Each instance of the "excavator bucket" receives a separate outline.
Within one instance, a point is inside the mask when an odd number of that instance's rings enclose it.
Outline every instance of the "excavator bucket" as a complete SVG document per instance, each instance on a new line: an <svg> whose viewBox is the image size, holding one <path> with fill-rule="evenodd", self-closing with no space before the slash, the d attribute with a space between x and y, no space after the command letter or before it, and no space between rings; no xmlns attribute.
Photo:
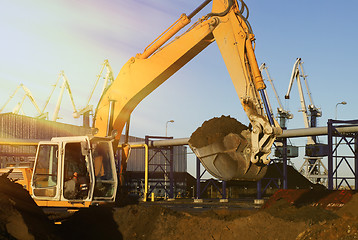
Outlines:
<svg viewBox="0 0 358 240"><path fill-rule="evenodd" d="M189 146L200 160L205 169L214 176L222 180L234 180L257 181L261 179L266 173L267 169L267 165L260 163L253 163L250 161L251 153L251 133L249 128L235 119L228 116L222 116L219 118L214 118L204 122L202 126L197 129L191 136L189 140Z"/></svg>

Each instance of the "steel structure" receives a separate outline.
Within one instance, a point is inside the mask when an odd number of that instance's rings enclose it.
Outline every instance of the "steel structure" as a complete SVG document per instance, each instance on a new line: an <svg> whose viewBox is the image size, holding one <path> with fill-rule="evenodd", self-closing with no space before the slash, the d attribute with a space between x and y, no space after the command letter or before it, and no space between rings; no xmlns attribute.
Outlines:
<svg viewBox="0 0 358 240"><path fill-rule="evenodd" d="M155 188L163 189L165 193L165 198L169 195L169 199L174 199L174 179L173 156L173 146L167 146L165 147L160 147L152 148L153 152L153 156L149 156L148 163L149 167L151 167L148 178L151 183L151 187L148 193L147 197L153 192ZM146 144L152 139L172 139L173 137L148 136L147 136L145 136L145 140ZM150 174L158 171L163 173L163 178L159 179L151 178ZM156 162L152 161L157 154L159 154L164 157L164 163L160 161ZM169 167L169 173L166 171ZM170 189L168 191L168 184ZM167 156L169 151L169 157ZM169 185L168 183L169 179Z"/></svg>
<svg viewBox="0 0 358 240"><path fill-rule="evenodd" d="M328 165L328 189L334 189L334 181L337 182L335 186L341 187L343 183L348 183L351 189L353 186L350 181L354 180L354 187L356 190L358 185L358 178L357 173L358 163L356 149L358 149L358 120L345 121L337 120L328 120L328 127L323 127L295 129L284 130L282 134L278 137L285 139L290 138L311 136L328 135L328 144L330 147L330 151ZM129 142L129 145L143 147L148 146L158 148L172 146L188 145L188 138L170 139L166 139L154 140L149 138L144 142ZM6 138L2 137L0 140L0 145L15 145L20 146L29 145L37 146L39 139L22 139ZM283 151L284 154L282 159L284 164L282 171L282 184L285 190L287 187L287 164L288 160L286 151ZM348 168L353 175L344 177L338 176L338 168L342 167L344 163L348 163ZM344 156L338 154L336 159L333 158L338 148L345 145L351 151L351 155ZM200 160L197 163L197 188L200 189L200 181L203 174L200 169ZM261 198L263 192L267 189L268 185L262 186L258 181L258 198ZM334 146L333 141L333 137L339 137L338 145ZM196 192L196 198L200 200L202 189ZM225 183L223 182L222 196L226 196ZM285 146L288 142L283 141L283 149L288 149ZM274 179L270 182L273 184L279 185ZM354 167L349 161L353 159L354 161ZM333 163L335 159L337 163Z"/></svg>
<svg viewBox="0 0 358 240"><path fill-rule="evenodd" d="M227 201L226 192L226 181L220 181L222 182L222 186L221 191L220 191L220 187L217 185L213 179L210 179L206 181L206 184L202 190L201 187L201 183L202 177L207 171L205 168L203 172L201 172L201 162L198 157L197 159L196 157L196 182L197 180L196 189L196 193L195 197L194 202L202 202L202 195L206 189L210 186L214 186L216 190L218 190L219 191L221 195L221 196L220 202L225 202Z"/></svg>
<svg viewBox="0 0 358 240"><path fill-rule="evenodd" d="M339 127L358 126L358 120L352 120L346 121L340 120L336 120L328 119L328 143L329 147L328 164L328 190L339 189L345 183L349 189L358 190L358 132L344 133L338 131ZM340 174L338 171L343 169L345 165L346 169L346 172L349 172L344 176L339 176ZM337 141L335 146L333 142L334 137ZM340 149L342 151L337 151Z"/></svg>
<svg viewBox="0 0 358 240"><path fill-rule="evenodd" d="M257 199L262 199L262 196L268 187L273 185L277 187L278 188L280 188L280 184L277 182L281 179L283 184L282 187L283 189L287 189L288 187L287 162L288 164L287 149L287 138L281 138L283 139L279 139L282 143L282 159L275 159L271 160L270 164L271 164L275 165L275 166L280 174L281 174L281 178L277 179L277 178L264 178L257 182ZM279 169L279 168L276 164L276 161L283 162L282 169ZM263 179L268 181L266 185L262 187L262 183Z"/></svg>

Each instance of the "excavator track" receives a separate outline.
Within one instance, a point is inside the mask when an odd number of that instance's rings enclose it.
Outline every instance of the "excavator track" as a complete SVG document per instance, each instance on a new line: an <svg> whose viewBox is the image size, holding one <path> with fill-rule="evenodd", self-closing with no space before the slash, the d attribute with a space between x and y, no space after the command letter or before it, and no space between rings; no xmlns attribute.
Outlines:
<svg viewBox="0 0 358 240"><path fill-rule="evenodd" d="M203 165L209 173L218 178L224 180L235 180L256 181L261 179L266 173L267 169L267 165L260 163L255 164L250 161L251 157L251 133L250 128L229 116L222 116L219 118L213 118L204 122L191 136L189 140L189 146L200 160Z"/></svg>

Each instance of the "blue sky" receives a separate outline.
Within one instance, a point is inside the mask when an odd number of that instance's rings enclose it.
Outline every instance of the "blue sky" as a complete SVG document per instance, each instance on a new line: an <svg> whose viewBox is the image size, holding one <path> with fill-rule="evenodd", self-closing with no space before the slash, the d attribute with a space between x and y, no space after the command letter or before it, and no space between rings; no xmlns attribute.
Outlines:
<svg viewBox="0 0 358 240"><path fill-rule="evenodd" d="M79 109L85 104L93 84L104 60L108 59L116 76L121 68L129 58L140 52L179 17L181 13L191 13L202 1L133 0L129 1L121 0L86 1L82 0L43 1L39 0L27 1L21 0L1 1L0 16L1 41L0 48L0 107L4 104L18 85L22 83L30 89L41 109L60 71L64 70L70 82L76 105ZM249 19L256 37L256 55L259 63L266 62L284 106L294 114L294 119L288 122L288 128L299 128L304 127L295 83L291 92L291 100L285 102L284 95L287 90L292 67L297 57L302 58L315 105L322 109L323 115L319 120L319 126L325 126L328 118L334 118L336 102L347 101L347 105L338 107L338 119L358 119L357 108L354 103L358 101L357 86L356 63L358 35L356 25L358 21L358 1L348 0L338 2L329 0L303 1L272 0L274 1L246 1L250 11ZM216 116L230 115L247 124L248 120L242 108L215 42L205 50L143 101L132 114L131 135L142 137L146 135L165 135L166 121L173 119L176 122L168 124L168 135L178 138L187 137L206 120ZM62 122L80 124L79 120L72 120L72 108L67 95L65 95L60 113ZM22 96L18 95L18 99L12 99L6 110L10 112ZM34 108L24 105L26 115L34 115ZM209 12L210 8L206 8L193 19L197 19ZM50 117L56 101L56 94L49 108ZM272 93L269 98L276 108L276 101Z"/></svg>

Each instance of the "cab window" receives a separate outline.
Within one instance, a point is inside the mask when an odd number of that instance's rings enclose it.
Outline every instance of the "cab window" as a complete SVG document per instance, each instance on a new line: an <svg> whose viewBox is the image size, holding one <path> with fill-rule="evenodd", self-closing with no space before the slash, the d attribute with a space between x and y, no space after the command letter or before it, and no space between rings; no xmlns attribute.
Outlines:
<svg viewBox="0 0 358 240"><path fill-rule="evenodd" d="M64 179L63 187L64 187L63 191L65 199L84 199L88 196L90 180L89 175L88 164L87 166L86 156L82 155L81 147L81 143L77 142L75 143L68 143L65 145L64 156L64 174L63 181Z"/></svg>
<svg viewBox="0 0 358 240"><path fill-rule="evenodd" d="M43 196L52 197L56 195L56 188L58 176L57 177L58 171L58 145L40 145L38 151L38 156L35 167L34 166L33 180L34 194L38 196Z"/></svg>

